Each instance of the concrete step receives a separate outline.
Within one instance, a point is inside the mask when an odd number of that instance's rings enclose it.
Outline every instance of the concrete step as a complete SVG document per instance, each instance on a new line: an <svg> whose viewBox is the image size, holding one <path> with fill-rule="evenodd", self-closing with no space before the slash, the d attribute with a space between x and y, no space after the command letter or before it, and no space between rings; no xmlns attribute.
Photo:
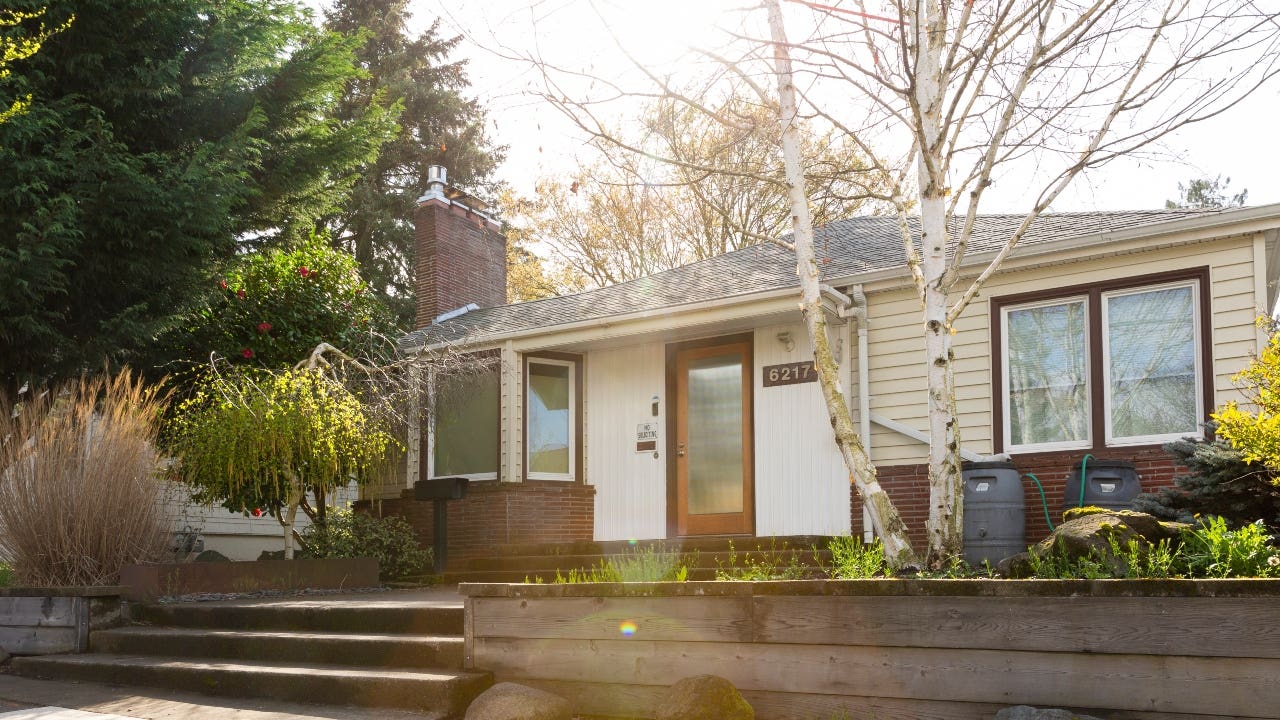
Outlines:
<svg viewBox="0 0 1280 720"><path fill-rule="evenodd" d="M93 632L90 637L90 652L124 655L180 656L191 659L231 658L241 660L407 668L439 668L462 669L463 639L459 636L408 635L375 633L330 633L303 631L224 630L201 628L167 628L144 626L132 626Z"/></svg>
<svg viewBox="0 0 1280 720"><path fill-rule="evenodd" d="M463 635L463 610L460 602L455 605L415 606L398 606L386 604L328 603L317 601L308 603L185 603L140 605L133 608L133 616L135 620L159 626L196 628L365 633L398 633L432 635Z"/></svg>
<svg viewBox="0 0 1280 720"><path fill-rule="evenodd" d="M179 657L99 654L18 657L11 660L14 671L25 677L151 686L223 696L264 698L301 702L406 709L438 716L459 716L472 699L492 683L490 674L460 671L407 669L389 670L355 666L224 660L194 660Z"/></svg>

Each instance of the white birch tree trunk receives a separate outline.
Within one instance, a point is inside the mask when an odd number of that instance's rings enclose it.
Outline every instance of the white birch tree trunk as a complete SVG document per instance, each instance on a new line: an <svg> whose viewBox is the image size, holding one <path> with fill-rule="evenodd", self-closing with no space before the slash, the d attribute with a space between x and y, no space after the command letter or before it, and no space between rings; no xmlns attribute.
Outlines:
<svg viewBox="0 0 1280 720"><path fill-rule="evenodd" d="M916 37L916 67L913 103L919 122L918 182L920 187L922 296L928 403L930 505L926 529L928 540L926 563L931 570L944 569L963 552L963 508L958 429L953 382L952 328L948 318L947 249L948 245L947 206L949 192L945 170L942 117L944 93L942 62L946 39L946 16L939 0L916 4L910 18Z"/></svg>
<svg viewBox="0 0 1280 720"><path fill-rule="evenodd" d="M814 233L805 191L800 156L796 94L784 26L778 0L766 0L771 35L774 47L774 63L779 93L781 138L789 203L791 207L797 267L801 290L801 306L814 356L814 363L836 443L852 482L870 513L873 525L884 546L886 561L894 569L916 564L916 559L908 538L905 524L877 479L875 470L855 429L839 383L839 370L829 347L826 321L821 303L820 272L814 248Z"/></svg>
<svg viewBox="0 0 1280 720"><path fill-rule="evenodd" d="M306 491L301 479L295 476L291 476L291 486L287 504L280 516L280 521L283 528L283 543L284 559L289 560L294 559L295 548L294 543L294 530L297 512L300 506Z"/></svg>

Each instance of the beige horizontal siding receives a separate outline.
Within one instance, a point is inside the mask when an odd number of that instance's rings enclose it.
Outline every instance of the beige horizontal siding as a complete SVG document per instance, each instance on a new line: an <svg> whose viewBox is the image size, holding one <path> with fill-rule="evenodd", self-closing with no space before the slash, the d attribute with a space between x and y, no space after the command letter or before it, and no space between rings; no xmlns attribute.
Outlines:
<svg viewBox="0 0 1280 720"><path fill-rule="evenodd" d="M1254 271L1254 238L1240 237L997 274L957 321L954 339L957 405L962 440L966 449L988 454L993 449L990 310L988 298L1203 266L1210 266L1214 366L1212 372L1217 404L1240 396L1231 379L1257 351L1257 333L1253 323L1259 309ZM913 287L869 294L869 360L872 412L922 430L926 429L927 397L924 377L920 303ZM873 459L880 464L924 463L927 448L921 443L875 425L871 437Z"/></svg>

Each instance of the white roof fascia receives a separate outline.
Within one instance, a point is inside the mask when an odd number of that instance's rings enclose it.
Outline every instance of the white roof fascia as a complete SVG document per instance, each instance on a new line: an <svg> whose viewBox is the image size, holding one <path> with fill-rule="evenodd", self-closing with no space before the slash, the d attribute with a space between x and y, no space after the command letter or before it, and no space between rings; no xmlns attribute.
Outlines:
<svg viewBox="0 0 1280 720"><path fill-rule="evenodd" d="M796 297L798 308L799 296L798 286L721 297L716 299L643 310L630 313L611 315L568 323L550 325L513 332L478 335L464 342L452 343L440 343L428 346L419 344L409 348L407 352L416 353L426 349L434 349L451 346L463 346L470 347L545 335L565 333L577 330L609 326L664 316L683 315L753 302L759 302L792 296Z"/></svg>
<svg viewBox="0 0 1280 720"><path fill-rule="evenodd" d="M1097 247L1183 232L1198 233L1183 242L1193 242L1214 237L1208 231L1230 228L1231 235L1260 232L1280 225L1280 203L1248 208L1226 210L1208 215L1148 224L1107 232L1067 237L1063 239L1018 246L1009 258L1022 259ZM834 286L902 279L907 278L901 266L828 279L827 283ZM968 254L962 263L962 267L987 265L998 254L999 250Z"/></svg>

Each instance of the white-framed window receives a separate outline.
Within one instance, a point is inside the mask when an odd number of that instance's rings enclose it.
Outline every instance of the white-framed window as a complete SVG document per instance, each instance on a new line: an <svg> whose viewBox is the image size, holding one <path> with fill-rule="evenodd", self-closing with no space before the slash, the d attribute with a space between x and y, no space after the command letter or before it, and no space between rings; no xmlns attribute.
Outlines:
<svg viewBox="0 0 1280 720"><path fill-rule="evenodd" d="M1090 420L1089 344L1087 321L1089 300L1085 295L1002 308L1005 412L1005 444L1010 451L1033 447L1040 450L1074 449L1091 447Z"/></svg>
<svg viewBox="0 0 1280 720"><path fill-rule="evenodd" d="M577 365L576 361L536 357L529 357L525 369L525 476L532 480L556 480L573 481L575 477L577 450Z"/></svg>
<svg viewBox="0 0 1280 720"><path fill-rule="evenodd" d="M1201 420L1204 416L1200 340L1198 331L1198 283L1183 282L1159 286L1102 293L1103 347L1103 374L1105 438L1108 445L1160 443L1199 433Z"/></svg>
<svg viewBox="0 0 1280 720"><path fill-rule="evenodd" d="M1006 452L1046 451L1161 443L1184 437L1201 437L1205 406L1200 278L1165 282L1116 282L1022 302L999 299L1001 435Z"/></svg>

